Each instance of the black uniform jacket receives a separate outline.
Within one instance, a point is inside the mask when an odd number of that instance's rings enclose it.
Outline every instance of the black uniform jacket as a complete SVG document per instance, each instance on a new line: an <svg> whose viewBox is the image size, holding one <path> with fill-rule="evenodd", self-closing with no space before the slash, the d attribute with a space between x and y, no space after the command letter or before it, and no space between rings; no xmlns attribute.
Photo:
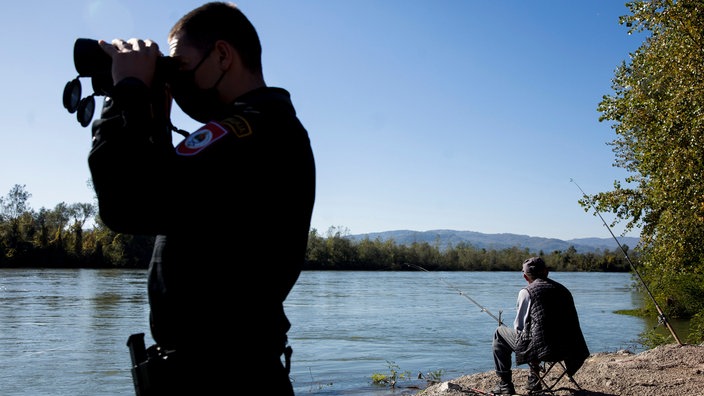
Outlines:
<svg viewBox="0 0 704 396"><path fill-rule="evenodd" d="M240 97L222 117L205 125L174 146L162 96L149 91L139 80L127 79L117 84L111 96L106 98L101 117L93 123L93 144L88 160L98 201L100 219L112 230L121 233L157 236L149 271L149 292L152 332L156 342L169 349L196 348L200 345L234 345L243 339L263 348L282 349L290 326L283 309L283 303L298 277L304 260L315 193L315 164L307 132L299 121L287 90L270 87L259 88Z"/></svg>

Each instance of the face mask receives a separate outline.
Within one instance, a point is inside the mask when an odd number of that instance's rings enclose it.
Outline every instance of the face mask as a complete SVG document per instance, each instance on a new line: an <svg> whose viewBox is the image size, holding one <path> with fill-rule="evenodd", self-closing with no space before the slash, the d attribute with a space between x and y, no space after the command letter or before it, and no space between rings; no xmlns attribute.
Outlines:
<svg viewBox="0 0 704 396"><path fill-rule="evenodd" d="M169 84L172 96L183 112L192 118L202 123L206 123L214 119L223 112L225 106L219 99L217 87L224 76L224 71L212 87L205 89L200 88L196 85L195 78L195 74L198 69L211 53L210 49L192 70L174 72L176 73L169 79Z"/></svg>

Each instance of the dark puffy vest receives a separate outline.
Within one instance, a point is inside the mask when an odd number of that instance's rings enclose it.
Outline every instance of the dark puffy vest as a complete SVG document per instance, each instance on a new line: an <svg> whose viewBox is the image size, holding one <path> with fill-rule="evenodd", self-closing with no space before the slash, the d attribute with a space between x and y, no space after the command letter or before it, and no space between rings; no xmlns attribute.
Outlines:
<svg viewBox="0 0 704 396"><path fill-rule="evenodd" d="M531 303L529 319L523 332L516 355L517 364L528 363L535 360L544 361L565 361L570 376L577 371L589 354L581 329L573 298L569 290L559 283L551 279L537 279L525 288L530 293Z"/></svg>

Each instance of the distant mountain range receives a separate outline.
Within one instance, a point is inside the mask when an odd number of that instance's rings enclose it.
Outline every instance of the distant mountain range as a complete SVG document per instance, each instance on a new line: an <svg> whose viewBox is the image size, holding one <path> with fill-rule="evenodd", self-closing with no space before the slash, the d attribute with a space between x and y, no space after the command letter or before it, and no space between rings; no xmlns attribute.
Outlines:
<svg viewBox="0 0 704 396"><path fill-rule="evenodd" d="M397 245L409 245L415 242L420 243L426 242L432 245L438 244L441 249L456 245L463 242L471 245L476 248L491 250L501 250L514 247L525 248L536 253L540 251L547 253L554 251L565 251L572 245L578 253L585 253L608 250L621 252L615 238L581 238L565 240L507 233L495 234L487 234L478 232L437 229L426 231L398 230L363 234L349 235L348 238L355 241L360 241L365 239L386 241L392 239ZM636 247L640 238L632 237L618 237L619 243L625 248L631 249Z"/></svg>

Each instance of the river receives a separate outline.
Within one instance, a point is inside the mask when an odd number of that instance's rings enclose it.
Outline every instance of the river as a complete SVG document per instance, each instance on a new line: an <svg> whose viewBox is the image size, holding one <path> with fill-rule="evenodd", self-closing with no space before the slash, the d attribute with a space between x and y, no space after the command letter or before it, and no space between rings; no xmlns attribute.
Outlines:
<svg viewBox="0 0 704 396"><path fill-rule="evenodd" d="M414 394L426 383L417 377L447 379L492 369L491 340L496 323L492 316L500 316L507 323L513 321L517 291L526 284L519 272L362 272L304 271L284 305L292 325L289 336L293 352L291 376L297 395L359 395L372 396ZM109 396L134 395L126 340L131 333L147 332L146 270L110 270L0 269L0 395ZM551 277L569 287L575 299L583 331L591 352L609 352L621 349L639 350L638 335L653 324L639 318L615 314L615 310L635 308L641 304L640 296L633 291L631 275L622 273L566 273L551 273ZM235 375L239 381L261 381L265 390L266 375L253 368ZM400 377L395 387L371 383L372 374L390 375L394 372ZM153 342L147 335L147 346Z"/></svg>

